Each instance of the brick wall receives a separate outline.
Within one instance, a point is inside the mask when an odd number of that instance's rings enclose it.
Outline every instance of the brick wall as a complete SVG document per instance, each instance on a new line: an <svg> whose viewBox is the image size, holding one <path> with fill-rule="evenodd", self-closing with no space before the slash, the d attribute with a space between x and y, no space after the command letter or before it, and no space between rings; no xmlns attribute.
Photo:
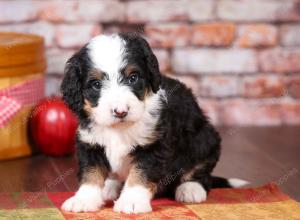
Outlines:
<svg viewBox="0 0 300 220"><path fill-rule="evenodd" d="M181 80L191 87L199 102L216 125L265 125L300 124L300 1L292 0L139 0L80 0L76 1L48 0L0 0L0 31L20 31L40 34L46 38L48 63L46 91L48 95L58 94L64 65L66 60L78 48L88 41L92 36L105 32L128 31L136 31L146 36L151 44L159 60L162 72Z"/></svg>

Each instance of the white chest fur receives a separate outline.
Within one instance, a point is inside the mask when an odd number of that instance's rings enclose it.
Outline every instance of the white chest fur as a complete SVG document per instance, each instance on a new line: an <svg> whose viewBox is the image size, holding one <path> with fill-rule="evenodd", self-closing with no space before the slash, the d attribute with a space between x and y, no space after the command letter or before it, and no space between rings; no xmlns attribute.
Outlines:
<svg viewBox="0 0 300 220"><path fill-rule="evenodd" d="M130 159L129 154L133 147L131 141L124 134L122 135L121 131L110 129L104 129L102 132L102 140L98 141L104 145L101 146L104 146L106 155L110 164L112 173L116 173L120 180L125 180L128 174L130 167Z"/></svg>
<svg viewBox="0 0 300 220"><path fill-rule="evenodd" d="M121 180L125 180L129 172L131 159L129 155L132 149L136 146L142 144L147 144L153 134L154 131L148 127L148 129L136 126L132 126L132 127L125 129L93 127L90 131L83 129L79 129L80 139L83 141L92 144L98 144L104 147L106 156L110 164L111 168L111 172L117 176Z"/></svg>

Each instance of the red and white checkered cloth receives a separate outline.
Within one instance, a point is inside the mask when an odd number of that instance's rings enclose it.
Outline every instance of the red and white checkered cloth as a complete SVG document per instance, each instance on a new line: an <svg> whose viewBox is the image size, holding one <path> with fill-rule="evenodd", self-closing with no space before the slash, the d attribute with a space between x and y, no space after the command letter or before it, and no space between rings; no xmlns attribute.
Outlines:
<svg viewBox="0 0 300 220"><path fill-rule="evenodd" d="M0 128L4 127L19 110L20 110L22 106L27 105L33 105L35 104L44 97L44 77L39 77L39 78L27 81L23 83L18 84L12 87L7 88L0 90Z"/></svg>

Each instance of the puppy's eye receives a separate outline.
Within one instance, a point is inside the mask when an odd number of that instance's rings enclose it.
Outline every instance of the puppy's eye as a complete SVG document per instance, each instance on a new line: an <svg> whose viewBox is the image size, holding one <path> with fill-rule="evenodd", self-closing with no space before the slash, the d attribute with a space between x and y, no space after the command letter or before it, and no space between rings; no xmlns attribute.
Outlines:
<svg viewBox="0 0 300 220"><path fill-rule="evenodd" d="M128 82L129 84L133 84L137 82L138 80L138 74L136 73L132 73L128 78Z"/></svg>
<svg viewBox="0 0 300 220"><path fill-rule="evenodd" d="M101 88L101 83L98 81L96 81L92 83L92 87L95 91L99 91Z"/></svg>

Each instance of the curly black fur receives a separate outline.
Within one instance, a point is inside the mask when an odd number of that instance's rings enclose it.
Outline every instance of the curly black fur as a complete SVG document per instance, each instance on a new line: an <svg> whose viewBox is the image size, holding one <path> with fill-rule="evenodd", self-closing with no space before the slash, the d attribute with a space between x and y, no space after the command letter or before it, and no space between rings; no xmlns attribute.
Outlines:
<svg viewBox="0 0 300 220"><path fill-rule="evenodd" d="M164 193L166 191L174 193L175 188L181 183L180 179L186 172L191 170L198 164L204 165L192 175L190 181L197 181L201 183L207 191L212 187L212 179L211 174L220 156L220 138L218 134L209 122L207 118L199 107L191 91L183 84L176 80L165 77L162 77L161 87L167 92L167 101L164 102L163 108L160 113L160 123L156 126L162 136L152 144L145 146L139 146L132 153L133 157L139 168L145 171L146 175L151 182L159 183L159 193ZM171 184L161 184L163 179L169 176L178 173L178 171L182 171L172 180Z"/></svg>

